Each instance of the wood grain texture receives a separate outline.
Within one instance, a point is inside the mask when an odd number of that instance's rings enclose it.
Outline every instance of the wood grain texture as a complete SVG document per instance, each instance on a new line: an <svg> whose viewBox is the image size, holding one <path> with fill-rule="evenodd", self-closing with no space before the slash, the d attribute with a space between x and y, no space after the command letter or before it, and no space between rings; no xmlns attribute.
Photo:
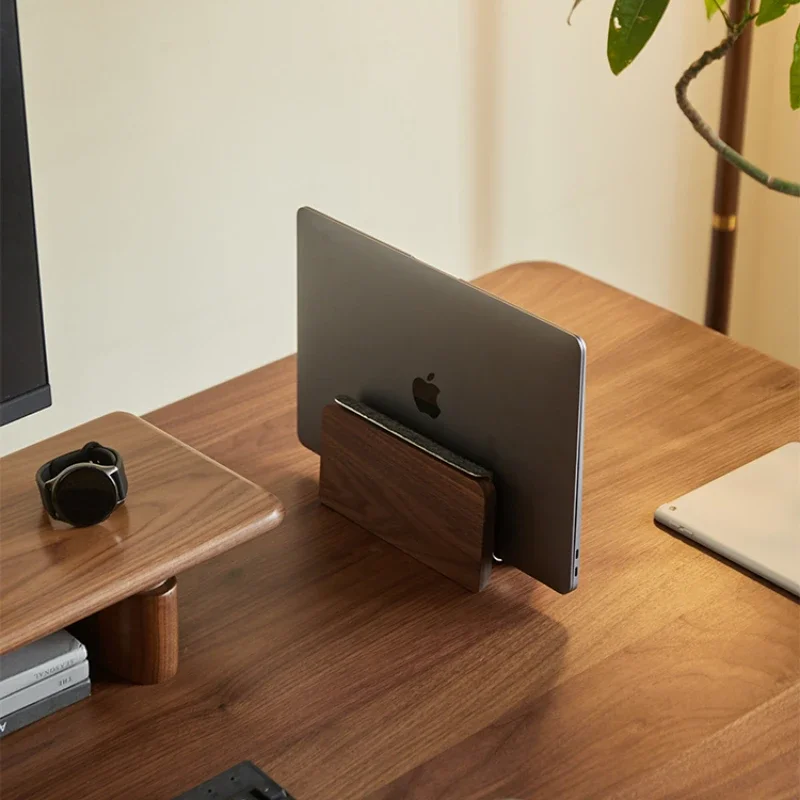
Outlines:
<svg viewBox="0 0 800 800"><path fill-rule="evenodd" d="M283 360L151 414L149 420L280 496L288 510L280 528L181 574L181 668L172 682L143 688L95 682L93 698L1 741L3 800L31 797L33 787L59 787L59 800L98 800L131 794L134 773L138 798L168 799L243 759L252 759L302 800L343 800L385 796L447 797L453 784L468 798L590 798L622 792L662 770L666 780L647 799L670 796L670 766L739 722L743 742L753 730L753 749L743 748L730 798L762 798L761 786L792 784L799 753L800 721L762 709L800 681L800 609L794 599L652 524L659 505L798 437L798 371L702 327L566 268L545 263L509 267L479 280L478 285L582 335L588 344L587 407L580 587L564 597L501 565L484 592L473 595L318 503L318 457L299 446L295 433L295 359ZM775 784L764 783L771 748L760 737L776 727L789 752L774 761ZM699 760L694 779L700 787L720 780L712 763ZM675 792L685 786L685 776L675 772Z"/></svg>
<svg viewBox="0 0 800 800"><path fill-rule="evenodd" d="M725 800L732 797L768 798L772 800L795 800L800 794L800 743L798 739L798 721L800 717L800 686L796 683L694 747L682 752L655 771L635 778L625 787L616 788L609 796L615 800L635 800L639 798L662 797L677 800L688 798L695 800Z"/></svg>
<svg viewBox="0 0 800 800"><path fill-rule="evenodd" d="M87 646L92 666L100 666L116 676L137 684L155 684L170 680L177 673L179 657L179 627L177 579L173 577L158 586L125 599L81 621L70 628L75 636Z"/></svg>
<svg viewBox="0 0 800 800"><path fill-rule="evenodd" d="M188 568L275 527L282 520L283 508L274 496L136 416L119 412L103 417L0 459L0 653L9 651L73 623L138 592L146 590ZM80 530L50 519L43 509L33 476L44 462L93 440L115 447L123 457L130 487L126 502L101 524Z"/></svg>
<svg viewBox="0 0 800 800"><path fill-rule="evenodd" d="M322 503L471 591L477 592L484 588L490 577L494 527L494 487L491 479L472 477L339 406L332 404L323 409L319 495Z"/></svg>

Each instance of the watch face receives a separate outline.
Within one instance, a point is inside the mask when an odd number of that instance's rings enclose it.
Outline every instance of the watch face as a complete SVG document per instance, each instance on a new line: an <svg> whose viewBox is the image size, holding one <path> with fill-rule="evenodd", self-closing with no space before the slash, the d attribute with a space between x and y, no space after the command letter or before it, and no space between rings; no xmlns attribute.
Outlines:
<svg viewBox="0 0 800 800"><path fill-rule="evenodd" d="M86 466L81 466L66 473L58 481L54 488L53 500L61 516L72 525L80 527L96 524L106 519L114 509L117 503L117 492L113 479L103 470Z"/></svg>

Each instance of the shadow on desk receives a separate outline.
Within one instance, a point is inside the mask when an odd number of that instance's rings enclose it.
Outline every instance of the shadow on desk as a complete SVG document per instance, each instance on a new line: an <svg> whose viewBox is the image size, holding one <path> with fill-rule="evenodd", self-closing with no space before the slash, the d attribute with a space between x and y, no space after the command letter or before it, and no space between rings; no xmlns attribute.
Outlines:
<svg viewBox="0 0 800 800"><path fill-rule="evenodd" d="M243 760L251 759L298 797L359 798L419 765L421 755L444 751L490 724L521 701L546 703L548 691L558 678L568 637L563 626L532 607L535 582L513 570L500 567L486 591L472 594L326 508L310 503L291 510L283 527L181 574L181 668L175 678L163 685L146 687L104 683L98 671L94 696L51 724L30 727L4 742L3 763L24 786L31 752L45 752L57 740L69 745L70 754L48 762L48 776L55 786L70 775L92 774L93 786L82 786L82 800L118 795L134 773L143 786L159 788L145 796L170 798Z"/></svg>
<svg viewBox="0 0 800 800"><path fill-rule="evenodd" d="M246 757L259 764L297 796L359 797L419 764L420 736L438 753L486 726L522 700L545 697L558 676L567 639L565 628L530 605L535 582L513 570L500 567L485 593L472 594L326 508L311 505L291 512L280 530L186 575L182 587L182 669L173 687L184 686L198 702L191 715L176 697L165 698L178 715L171 724L173 748L194 750L199 758L196 782ZM199 718L204 719L206 743L201 747L195 739ZM348 792L342 794L343 776L347 778Z"/></svg>

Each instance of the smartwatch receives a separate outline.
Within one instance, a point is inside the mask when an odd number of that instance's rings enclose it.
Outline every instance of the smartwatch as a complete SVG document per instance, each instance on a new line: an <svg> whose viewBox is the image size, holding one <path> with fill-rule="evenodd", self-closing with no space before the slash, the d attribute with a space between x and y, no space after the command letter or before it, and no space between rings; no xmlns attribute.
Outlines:
<svg viewBox="0 0 800 800"><path fill-rule="evenodd" d="M96 442L88 442L83 448L62 455L46 463L37 471L36 481L44 508L52 518L66 522L76 527L84 527L97 524L107 519L117 506L124 502L128 488L122 457L117 451Z"/></svg>

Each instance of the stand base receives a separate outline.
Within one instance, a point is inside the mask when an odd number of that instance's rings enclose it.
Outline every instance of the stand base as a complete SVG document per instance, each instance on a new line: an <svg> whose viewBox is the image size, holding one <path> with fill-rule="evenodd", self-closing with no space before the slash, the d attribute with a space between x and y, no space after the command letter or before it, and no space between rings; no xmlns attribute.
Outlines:
<svg viewBox="0 0 800 800"><path fill-rule="evenodd" d="M323 409L320 480L320 502L472 591L481 591L489 581L494 537L494 486L489 472L466 461L367 407L347 398L337 398L337 403Z"/></svg>
<svg viewBox="0 0 800 800"><path fill-rule="evenodd" d="M172 678L177 673L179 652L178 624L177 579L173 577L153 589L134 595L111 606L78 623L73 628L77 636L87 647L91 661L104 667L117 676L136 684L156 684Z"/></svg>

